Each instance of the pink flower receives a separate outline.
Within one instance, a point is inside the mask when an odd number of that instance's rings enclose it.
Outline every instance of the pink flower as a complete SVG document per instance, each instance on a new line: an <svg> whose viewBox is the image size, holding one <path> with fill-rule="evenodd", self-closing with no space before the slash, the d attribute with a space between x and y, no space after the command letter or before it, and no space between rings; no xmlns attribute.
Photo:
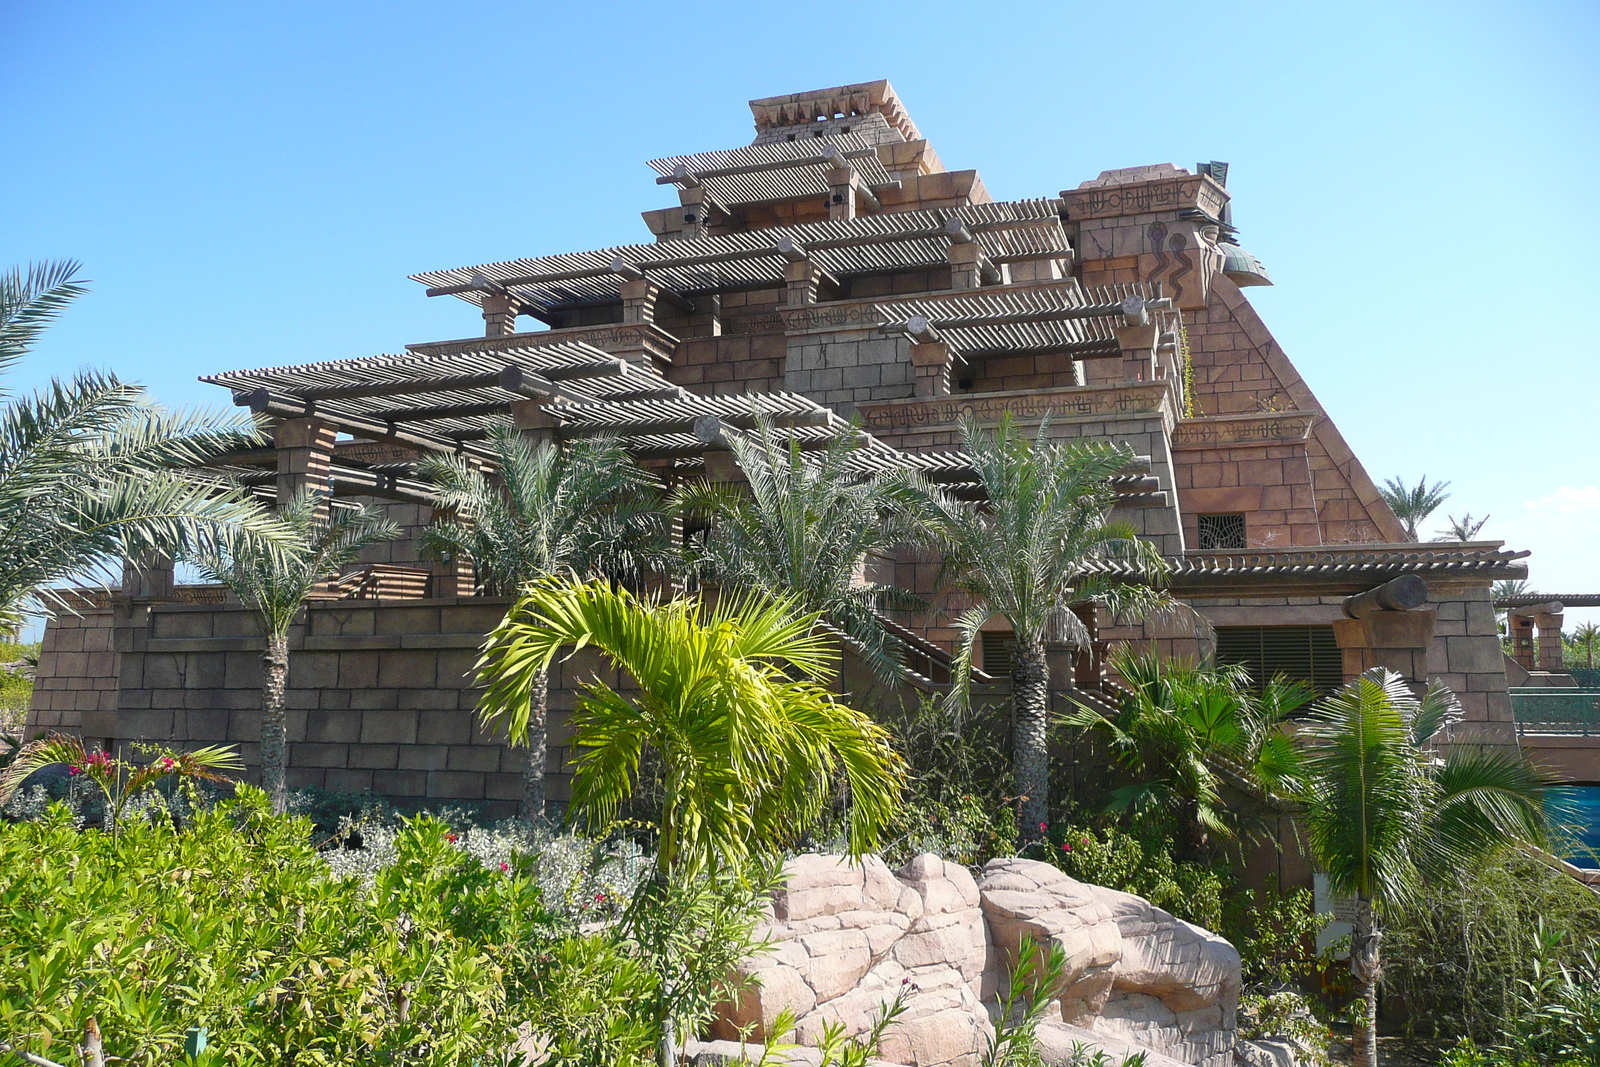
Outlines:
<svg viewBox="0 0 1600 1067"><path fill-rule="evenodd" d="M1039 830L1044 833L1047 829L1047 823L1042 821L1039 824Z"/></svg>
<svg viewBox="0 0 1600 1067"><path fill-rule="evenodd" d="M68 775L71 776L76 776L83 773L82 768L75 765L69 766Z"/></svg>
<svg viewBox="0 0 1600 1067"><path fill-rule="evenodd" d="M1071 852L1071 847L1070 843L1063 843L1061 847L1063 852Z"/></svg>
<svg viewBox="0 0 1600 1067"><path fill-rule="evenodd" d="M458 837L455 833L450 833L446 835L446 840L450 843L455 843L458 841Z"/></svg>
<svg viewBox="0 0 1600 1067"><path fill-rule="evenodd" d="M501 862L499 865L499 869L503 872L509 871L509 864L505 862Z"/></svg>
<svg viewBox="0 0 1600 1067"><path fill-rule="evenodd" d="M1080 843L1084 845L1088 845L1090 843L1090 839L1086 836L1081 839Z"/></svg>
<svg viewBox="0 0 1600 1067"><path fill-rule="evenodd" d="M175 761L170 757L164 757L161 762L162 769L167 770L171 770L175 765Z"/></svg>

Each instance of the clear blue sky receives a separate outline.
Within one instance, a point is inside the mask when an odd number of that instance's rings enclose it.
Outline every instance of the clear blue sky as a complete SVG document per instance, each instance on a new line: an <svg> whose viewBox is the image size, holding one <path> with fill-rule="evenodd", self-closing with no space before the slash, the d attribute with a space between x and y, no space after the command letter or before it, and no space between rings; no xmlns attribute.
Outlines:
<svg viewBox="0 0 1600 1067"><path fill-rule="evenodd" d="M755 4L131 3L0 0L0 263L76 256L95 285L10 384L27 387L83 364L114 368L175 403L219 400L194 377L216 369L351 357L480 330L475 310L455 300L426 300L409 272L649 239L636 213L667 203L644 159L749 142L748 98L887 76L950 168L978 167L997 199L1054 194L1111 166L1227 159L1241 237L1278 283L1248 293L1373 474L1451 479L1450 511L1494 515L1484 533L1535 550L1534 584L1547 590L1600 591L1592 534L1600 524L1600 477L1595 472L1600 236L1600 6L1592 2L1259 4Z"/></svg>

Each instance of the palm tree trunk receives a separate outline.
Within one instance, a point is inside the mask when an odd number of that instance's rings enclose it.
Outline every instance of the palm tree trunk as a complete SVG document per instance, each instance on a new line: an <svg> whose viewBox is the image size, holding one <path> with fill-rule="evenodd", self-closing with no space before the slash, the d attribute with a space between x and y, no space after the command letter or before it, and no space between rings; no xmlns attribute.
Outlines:
<svg viewBox="0 0 1600 1067"><path fill-rule="evenodd" d="M1018 817L1021 836L1025 842L1042 838L1048 817L1049 761L1047 745L1048 719L1048 672L1043 642L1029 642L1018 638L1013 657L1011 671L1014 743L1014 787L1019 800Z"/></svg>
<svg viewBox="0 0 1600 1067"><path fill-rule="evenodd" d="M261 726L262 788L268 793L274 813L283 814L286 810L286 751L287 747L285 705L287 672L289 655L287 635L268 635L263 653L263 692Z"/></svg>
<svg viewBox="0 0 1600 1067"><path fill-rule="evenodd" d="M523 795L519 814L534 827L540 826L545 816L546 794L548 672L541 671L534 677L530 690L528 725L525 739L528 749L523 778Z"/></svg>
<svg viewBox="0 0 1600 1067"><path fill-rule="evenodd" d="M1378 981L1380 973L1380 948L1381 934L1378 930L1371 900L1358 897L1352 942L1350 962L1360 1013L1353 1027L1353 1067L1378 1067L1376 1022Z"/></svg>

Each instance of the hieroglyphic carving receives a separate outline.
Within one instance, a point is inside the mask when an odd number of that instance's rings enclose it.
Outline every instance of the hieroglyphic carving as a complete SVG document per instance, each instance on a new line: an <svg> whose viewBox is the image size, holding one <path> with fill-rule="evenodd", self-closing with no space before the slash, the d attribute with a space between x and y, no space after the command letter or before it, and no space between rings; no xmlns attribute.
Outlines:
<svg viewBox="0 0 1600 1067"><path fill-rule="evenodd" d="M778 310L739 319L740 332L800 332L875 327L887 321L874 303L811 306Z"/></svg>
<svg viewBox="0 0 1600 1067"><path fill-rule="evenodd" d="M1070 219L1079 220L1172 211L1197 206L1215 219L1227 201L1227 193L1204 176L1191 175L1167 180L1132 182L1066 191L1065 195Z"/></svg>
<svg viewBox="0 0 1600 1067"><path fill-rule="evenodd" d="M963 417L985 422L997 421L1007 413L1020 420L1039 420L1046 417L1069 418L1128 415L1159 412L1170 403L1170 385L1161 382L974 397L954 396L943 398L859 404L858 410L867 429L874 430L907 429L954 425Z"/></svg>
<svg viewBox="0 0 1600 1067"><path fill-rule="evenodd" d="M1310 435L1315 415L1303 412L1285 412L1255 416L1206 418L1180 421L1173 432L1171 446L1174 450L1290 443L1304 440Z"/></svg>

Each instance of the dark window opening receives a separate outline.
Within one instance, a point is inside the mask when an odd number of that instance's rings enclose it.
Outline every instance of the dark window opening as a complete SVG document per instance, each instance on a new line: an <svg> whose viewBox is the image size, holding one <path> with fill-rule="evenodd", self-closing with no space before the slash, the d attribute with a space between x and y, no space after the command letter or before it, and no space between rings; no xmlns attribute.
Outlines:
<svg viewBox="0 0 1600 1067"><path fill-rule="evenodd" d="M1244 514L1212 514L1197 516L1198 532L1198 549L1205 550L1242 549L1246 547L1246 520Z"/></svg>
<svg viewBox="0 0 1600 1067"><path fill-rule="evenodd" d="M1004 676L1010 673L1016 642L1014 633L1010 631L981 631L982 670L992 676Z"/></svg>
<svg viewBox="0 0 1600 1067"><path fill-rule="evenodd" d="M1248 669L1254 686L1259 689L1266 681L1279 674L1308 683L1320 693L1331 693L1343 685L1343 658L1331 626L1282 626L1278 627L1217 627L1216 662L1220 665L1242 664Z"/></svg>

